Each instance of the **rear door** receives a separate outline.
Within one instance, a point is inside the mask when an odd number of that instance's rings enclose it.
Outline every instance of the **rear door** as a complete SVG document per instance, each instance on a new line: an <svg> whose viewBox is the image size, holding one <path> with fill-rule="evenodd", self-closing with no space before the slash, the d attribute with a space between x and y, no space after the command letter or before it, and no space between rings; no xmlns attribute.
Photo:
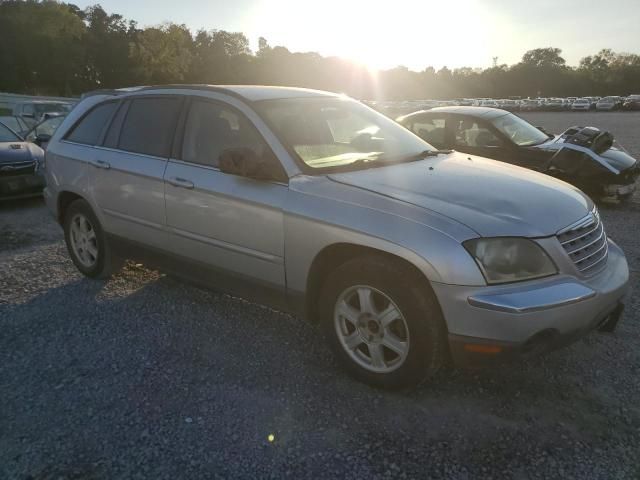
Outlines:
<svg viewBox="0 0 640 480"><path fill-rule="evenodd" d="M174 138L177 121L182 107L183 97L166 95L159 96L145 95L127 99L121 103L105 136L102 146L96 149L95 157L90 168L89 187L94 200L100 210L105 230L111 234L146 245L166 249L164 186L163 176Z"/></svg>
<svg viewBox="0 0 640 480"><path fill-rule="evenodd" d="M263 138L248 118L237 109L223 102L194 96L184 118L184 132L182 143L168 163L165 175L165 191L167 224L172 252L238 277L250 278L283 293L285 284L283 207L288 190L287 178L282 167ZM276 181L257 180L224 173L218 167L220 152L230 148L248 148L263 158L271 159L273 169L282 180Z"/></svg>

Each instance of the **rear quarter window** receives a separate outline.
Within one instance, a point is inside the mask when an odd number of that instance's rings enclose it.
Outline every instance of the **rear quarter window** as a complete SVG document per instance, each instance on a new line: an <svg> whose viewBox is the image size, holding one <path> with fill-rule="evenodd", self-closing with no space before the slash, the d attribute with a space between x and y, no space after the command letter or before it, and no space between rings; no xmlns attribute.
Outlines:
<svg viewBox="0 0 640 480"><path fill-rule="evenodd" d="M115 110L118 102L107 102L99 105L95 107L79 121L67 135L65 139L71 142L89 145L96 145L107 122L111 117Z"/></svg>

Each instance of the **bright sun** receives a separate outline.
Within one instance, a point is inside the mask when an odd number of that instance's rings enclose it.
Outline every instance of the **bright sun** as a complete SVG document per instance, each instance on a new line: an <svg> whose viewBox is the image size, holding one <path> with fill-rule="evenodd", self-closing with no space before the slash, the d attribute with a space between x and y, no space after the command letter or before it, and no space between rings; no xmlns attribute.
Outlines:
<svg viewBox="0 0 640 480"><path fill-rule="evenodd" d="M455 67L464 65L483 66L490 62L490 40L484 32L491 31L487 8L483 7L480 0L457 0L448 2L423 0L370 1L356 0L324 0L313 4L298 0L264 0L250 15L249 21L253 30L266 37L272 45L283 45L294 51L317 51L324 55L334 55L354 60L373 68L388 68L402 64L413 69L422 69L430 65Z"/></svg>

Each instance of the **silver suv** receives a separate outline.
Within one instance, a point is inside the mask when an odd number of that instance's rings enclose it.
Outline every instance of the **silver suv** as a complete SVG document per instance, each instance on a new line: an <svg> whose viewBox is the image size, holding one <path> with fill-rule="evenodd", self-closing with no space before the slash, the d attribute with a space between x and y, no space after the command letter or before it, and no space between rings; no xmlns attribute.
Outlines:
<svg viewBox="0 0 640 480"><path fill-rule="evenodd" d="M547 176L507 164L455 152L439 151L395 122L354 100L330 93L302 89L246 86L163 86L90 94L73 110L53 136L46 155L46 202L64 229L69 254L79 270L89 277L107 277L119 258L135 258L178 275L306 317L320 325L340 361L356 378L381 387L398 388L413 385L430 376L449 359L458 364L475 365L554 348L595 329L612 329L619 318L628 281L628 268L623 252L607 235L591 200L572 186Z"/></svg>

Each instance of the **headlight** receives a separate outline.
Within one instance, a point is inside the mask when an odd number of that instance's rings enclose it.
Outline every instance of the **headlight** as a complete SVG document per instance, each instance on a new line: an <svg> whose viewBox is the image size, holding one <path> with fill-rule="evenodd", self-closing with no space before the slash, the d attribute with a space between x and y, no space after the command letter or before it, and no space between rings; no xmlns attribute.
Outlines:
<svg viewBox="0 0 640 480"><path fill-rule="evenodd" d="M551 259L538 244L528 239L520 238L482 238L470 240L463 243L464 246L479 266L488 284L495 284L527 280L557 274L557 269Z"/></svg>

